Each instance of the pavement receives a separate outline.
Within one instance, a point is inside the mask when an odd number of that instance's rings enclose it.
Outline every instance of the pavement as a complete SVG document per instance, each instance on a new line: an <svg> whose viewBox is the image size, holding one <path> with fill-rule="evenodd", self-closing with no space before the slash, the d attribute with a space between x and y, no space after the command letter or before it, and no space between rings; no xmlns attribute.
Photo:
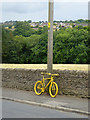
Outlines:
<svg viewBox="0 0 90 120"><path fill-rule="evenodd" d="M14 89L8 88L2 88L2 99L10 100L23 103L34 105L46 107L53 109L59 110L62 111L73 112L83 114L90 115L90 112L88 112L88 107L89 109L88 105L89 101L88 103L88 99L83 98L79 98L71 96L58 95L54 98L52 98L46 93L41 94L43 95L38 96L33 92L35 91L26 91Z"/></svg>

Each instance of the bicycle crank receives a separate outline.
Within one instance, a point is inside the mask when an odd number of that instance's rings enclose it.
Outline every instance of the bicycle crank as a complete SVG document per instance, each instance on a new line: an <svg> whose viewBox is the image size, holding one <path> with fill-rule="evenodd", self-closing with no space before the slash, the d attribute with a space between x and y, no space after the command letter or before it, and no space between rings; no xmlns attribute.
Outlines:
<svg viewBox="0 0 90 120"><path fill-rule="evenodd" d="M46 91L45 90L45 88L42 88L42 92Z"/></svg>

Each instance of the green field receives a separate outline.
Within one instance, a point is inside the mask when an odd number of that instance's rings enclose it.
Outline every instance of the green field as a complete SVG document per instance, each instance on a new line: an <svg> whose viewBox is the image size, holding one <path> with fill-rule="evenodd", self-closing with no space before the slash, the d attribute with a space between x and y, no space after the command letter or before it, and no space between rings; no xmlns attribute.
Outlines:
<svg viewBox="0 0 90 120"><path fill-rule="evenodd" d="M77 70L84 71L88 71L88 64L53 64L53 69L66 70ZM19 68L32 69L47 69L47 64L0 64L0 68Z"/></svg>

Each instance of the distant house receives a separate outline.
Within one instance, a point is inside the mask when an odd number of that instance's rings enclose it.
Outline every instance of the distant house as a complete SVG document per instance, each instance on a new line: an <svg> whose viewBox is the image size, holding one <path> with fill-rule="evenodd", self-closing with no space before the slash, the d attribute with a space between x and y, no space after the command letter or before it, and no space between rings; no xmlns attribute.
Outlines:
<svg viewBox="0 0 90 120"><path fill-rule="evenodd" d="M38 25L35 23L30 23L31 28L32 27L36 27Z"/></svg>
<svg viewBox="0 0 90 120"><path fill-rule="evenodd" d="M82 24L83 28L84 27L88 26L88 24Z"/></svg>
<svg viewBox="0 0 90 120"><path fill-rule="evenodd" d="M40 27L44 27L44 25L42 24L40 25L38 26Z"/></svg>
<svg viewBox="0 0 90 120"><path fill-rule="evenodd" d="M38 30L40 28L33 28L34 30Z"/></svg>
<svg viewBox="0 0 90 120"><path fill-rule="evenodd" d="M60 29L57 25L56 30L58 31Z"/></svg>
<svg viewBox="0 0 90 120"><path fill-rule="evenodd" d="M84 27L89 25L87 24L75 24L75 26L83 26Z"/></svg>
<svg viewBox="0 0 90 120"><path fill-rule="evenodd" d="M16 27L12 26L12 30L13 29Z"/></svg>
<svg viewBox="0 0 90 120"><path fill-rule="evenodd" d="M72 25L68 26L71 28L72 28Z"/></svg>
<svg viewBox="0 0 90 120"><path fill-rule="evenodd" d="M15 27L13 25L11 29L13 32L15 29Z"/></svg>
<svg viewBox="0 0 90 120"><path fill-rule="evenodd" d="M61 23L57 23L57 27L60 28L58 27L62 24Z"/></svg>
<svg viewBox="0 0 90 120"><path fill-rule="evenodd" d="M65 27L68 28L72 28L72 27L71 23L65 23Z"/></svg>
<svg viewBox="0 0 90 120"><path fill-rule="evenodd" d="M65 23L60 23L61 27L65 27Z"/></svg>
<svg viewBox="0 0 90 120"><path fill-rule="evenodd" d="M48 23L47 22L39 24L39 28L40 27L48 26Z"/></svg>
<svg viewBox="0 0 90 120"><path fill-rule="evenodd" d="M5 27L5 29L9 29L9 27Z"/></svg>
<svg viewBox="0 0 90 120"><path fill-rule="evenodd" d="M54 24L53 26L53 31L55 31L56 30L56 26Z"/></svg>
<svg viewBox="0 0 90 120"><path fill-rule="evenodd" d="M43 23L43 26L48 26L48 25L47 21L46 23Z"/></svg>

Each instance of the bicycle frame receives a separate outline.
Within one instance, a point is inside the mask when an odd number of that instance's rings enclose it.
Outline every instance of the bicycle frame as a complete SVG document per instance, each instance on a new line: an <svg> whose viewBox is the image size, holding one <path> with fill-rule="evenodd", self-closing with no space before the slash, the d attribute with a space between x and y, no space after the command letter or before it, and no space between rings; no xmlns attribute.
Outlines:
<svg viewBox="0 0 90 120"><path fill-rule="evenodd" d="M43 77L42 81L44 89L46 89L49 85L49 84L53 82L54 78L53 80L53 76L52 76L49 78L44 78L44 74ZM45 80L50 80L47 84L45 87Z"/></svg>

